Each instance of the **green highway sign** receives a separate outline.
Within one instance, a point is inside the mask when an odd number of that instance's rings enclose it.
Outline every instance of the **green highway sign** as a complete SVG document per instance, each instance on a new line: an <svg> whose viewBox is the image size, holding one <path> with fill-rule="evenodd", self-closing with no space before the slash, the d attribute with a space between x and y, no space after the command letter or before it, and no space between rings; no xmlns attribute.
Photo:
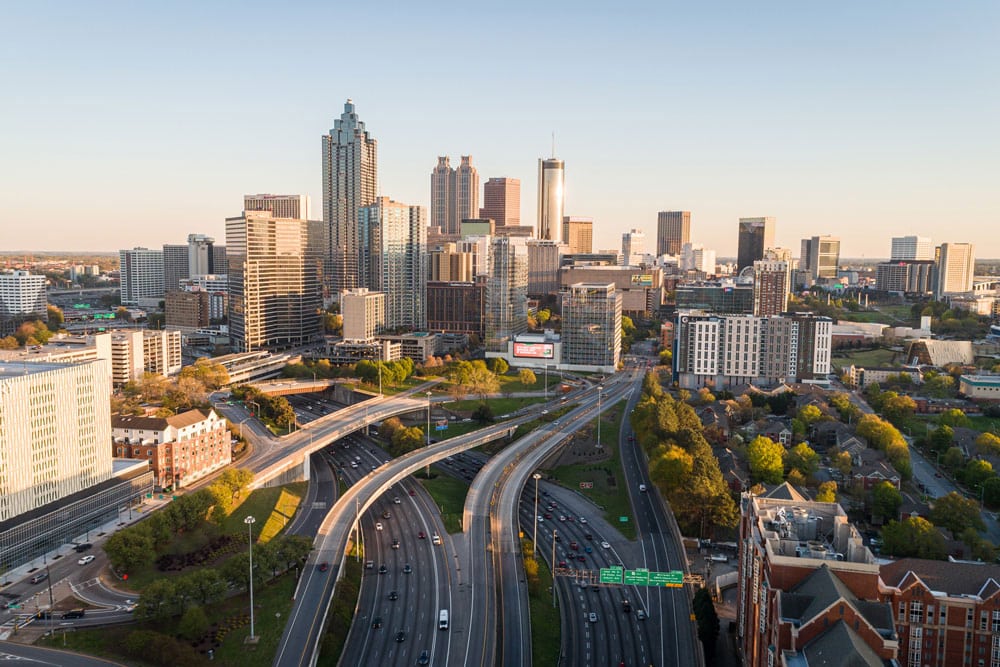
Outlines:
<svg viewBox="0 0 1000 667"><path fill-rule="evenodd" d="M644 586L649 584L649 573L648 569L638 569L636 570L626 570L624 573L624 585L640 585Z"/></svg>
<svg viewBox="0 0 1000 667"><path fill-rule="evenodd" d="M624 570L624 568L619 566L614 566L606 568L600 568L600 583L605 584L621 584Z"/></svg>
<svg viewBox="0 0 1000 667"><path fill-rule="evenodd" d="M662 587L682 587L684 575L682 571L670 571L666 572L649 572L648 585Z"/></svg>
<svg viewBox="0 0 1000 667"><path fill-rule="evenodd" d="M628 517L626 516L621 516L620 515L619 520L621 523L627 523L628 521Z"/></svg>

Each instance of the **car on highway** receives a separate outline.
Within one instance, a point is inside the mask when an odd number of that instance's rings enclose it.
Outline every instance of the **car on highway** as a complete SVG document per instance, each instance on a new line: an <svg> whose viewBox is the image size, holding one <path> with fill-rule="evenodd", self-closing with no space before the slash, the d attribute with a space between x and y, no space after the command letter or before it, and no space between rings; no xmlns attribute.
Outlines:
<svg viewBox="0 0 1000 667"><path fill-rule="evenodd" d="M417 535L418 537L418 539L426 539L426 535L423 531L419 531Z"/></svg>
<svg viewBox="0 0 1000 667"><path fill-rule="evenodd" d="M85 609L75 609L63 613L61 616L62 619L77 619L85 617Z"/></svg>
<svg viewBox="0 0 1000 667"><path fill-rule="evenodd" d="M598 621L598 617L596 613L594 612L590 612L588 616L588 618L589 622L594 623Z"/></svg>
<svg viewBox="0 0 1000 667"><path fill-rule="evenodd" d="M399 596L397 591L391 591L388 595L388 599L392 601L398 600Z"/></svg>
<svg viewBox="0 0 1000 667"><path fill-rule="evenodd" d="M587 545L584 550L588 554L593 552L593 548L591 546Z"/></svg>
<svg viewBox="0 0 1000 667"><path fill-rule="evenodd" d="M46 580L48 576L47 572L40 572L31 577L30 582L32 584L36 584Z"/></svg>
<svg viewBox="0 0 1000 667"><path fill-rule="evenodd" d="M397 496L393 498L393 503L399 505L397 504L401 504L401 499Z"/></svg>
<svg viewBox="0 0 1000 667"><path fill-rule="evenodd" d="M400 547L400 544L398 539L394 538L392 541L391 548L393 549L397 549L397 551Z"/></svg>
<svg viewBox="0 0 1000 667"><path fill-rule="evenodd" d="M383 564L381 565L380 565L378 570L379 574L386 574L387 572L387 566Z"/></svg>
<svg viewBox="0 0 1000 667"><path fill-rule="evenodd" d="M86 551L92 548L93 545L90 543L82 543L74 546L74 550L79 553Z"/></svg>
<svg viewBox="0 0 1000 667"><path fill-rule="evenodd" d="M543 517L540 515L539 514L536 518L539 523L544 523L544 517Z"/></svg>
<svg viewBox="0 0 1000 667"><path fill-rule="evenodd" d="M579 517L579 522L584 525L585 525L588 523L586 518L582 516Z"/></svg>
<svg viewBox="0 0 1000 667"><path fill-rule="evenodd" d="M577 561L581 562L585 562L585 556L581 554L576 557Z"/></svg>
<svg viewBox="0 0 1000 667"><path fill-rule="evenodd" d="M410 496L414 496L416 495L415 490L411 489L410 488L409 492L408 492Z"/></svg>
<svg viewBox="0 0 1000 667"><path fill-rule="evenodd" d="M406 563L403 569L403 573L408 574L412 573L413 569L411 565L408 563Z"/></svg>
<svg viewBox="0 0 1000 667"><path fill-rule="evenodd" d="M549 512L547 512L543 515L545 519L552 519L552 514Z"/></svg>
<svg viewBox="0 0 1000 667"><path fill-rule="evenodd" d="M606 541L602 541L601 544L602 548L607 549L609 549L611 545L610 544L610 543Z"/></svg>
<svg viewBox="0 0 1000 667"><path fill-rule="evenodd" d="M570 549L574 550L578 550L579 549L579 545L576 541L572 541L569 545Z"/></svg>
<svg viewBox="0 0 1000 667"><path fill-rule="evenodd" d="M637 610L636 617L639 620L646 620L648 617L645 611L641 609Z"/></svg>
<svg viewBox="0 0 1000 667"><path fill-rule="evenodd" d="M406 637L405 633L402 631L398 631L395 637L395 641L398 643L401 643L405 641L405 637Z"/></svg>
<svg viewBox="0 0 1000 667"><path fill-rule="evenodd" d="M639 487L639 491L642 492L646 492L647 490L647 488L645 484L640 484Z"/></svg>
<svg viewBox="0 0 1000 667"><path fill-rule="evenodd" d="M568 516L566 520L571 523L573 523L575 520L573 516Z"/></svg>
<svg viewBox="0 0 1000 667"><path fill-rule="evenodd" d="M559 517L559 521L562 522L566 522L567 518L565 515L560 515Z"/></svg>
<svg viewBox="0 0 1000 667"><path fill-rule="evenodd" d="M95 560L95 555L88 555L83 557L78 560L78 565L86 565L90 563Z"/></svg>
<svg viewBox="0 0 1000 667"><path fill-rule="evenodd" d="M357 462L353 462L353 460L350 465L351 467L355 469L359 467L358 466Z"/></svg>
<svg viewBox="0 0 1000 667"><path fill-rule="evenodd" d="M440 536L436 533L432 535L432 544L437 545L441 545L442 541Z"/></svg>
<svg viewBox="0 0 1000 667"><path fill-rule="evenodd" d="M382 531L383 529L383 524L380 522L376 522L375 527L377 531Z"/></svg>
<svg viewBox="0 0 1000 667"><path fill-rule="evenodd" d="M372 622L372 628L374 629L378 629L382 627L382 621L381 617L375 617Z"/></svg>
<svg viewBox="0 0 1000 667"><path fill-rule="evenodd" d="M387 510L382 513L382 517L383 519L387 519L391 518L391 515L389 511Z"/></svg>
<svg viewBox="0 0 1000 667"><path fill-rule="evenodd" d="M562 568L566 568L567 566L567 562L564 560L562 560L558 562L558 567Z"/></svg>
<svg viewBox="0 0 1000 667"><path fill-rule="evenodd" d="M590 533L586 533L585 535L585 539L593 541L593 535Z"/></svg>
<svg viewBox="0 0 1000 667"><path fill-rule="evenodd" d="M429 651L425 649L421 653L417 661L417 665L429 665Z"/></svg>
<svg viewBox="0 0 1000 667"><path fill-rule="evenodd" d="M327 562L323 562L319 564L319 571L321 572L325 572L329 569L329 565Z"/></svg>
<svg viewBox="0 0 1000 667"><path fill-rule="evenodd" d="M630 613L631 611L631 606L628 600L623 600L622 603L622 611L625 613Z"/></svg>

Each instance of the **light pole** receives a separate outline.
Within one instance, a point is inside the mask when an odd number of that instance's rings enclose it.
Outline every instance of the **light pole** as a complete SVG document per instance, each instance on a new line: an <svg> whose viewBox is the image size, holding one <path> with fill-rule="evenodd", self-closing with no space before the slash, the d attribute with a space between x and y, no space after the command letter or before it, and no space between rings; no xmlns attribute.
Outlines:
<svg viewBox="0 0 1000 667"><path fill-rule="evenodd" d="M538 485L541 475L537 472L532 475L535 481L534 517L533 544L533 556L537 551L537 538L538 516Z"/></svg>
<svg viewBox="0 0 1000 667"><path fill-rule="evenodd" d="M547 389L548 385L547 380L547 372L548 366L546 363L544 366L544 396L547 400Z"/></svg>
<svg viewBox="0 0 1000 667"><path fill-rule="evenodd" d="M243 438L243 424L251 419L251 417L247 417L238 423L239 431L241 441Z"/></svg>
<svg viewBox="0 0 1000 667"><path fill-rule="evenodd" d="M601 448L601 441L600 437L601 431L600 427L601 423L601 403L602 391L603 387L600 385L598 385L598 402L597 425L597 448Z"/></svg>
<svg viewBox="0 0 1000 667"><path fill-rule="evenodd" d="M252 527L255 522L255 518L251 515L245 517L244 522L248 525L249 543L249 565L250 575L249 582L250 604L250 639L252 642L255 638L254 627L253 583L253 571L252 548L253 541L252 534Z"/></svg>
<svg viewBox="0 0 1000 667"><path fill-rule="evenodd" d="M379 395L380 399L383 395L382 384L382 362L380 361L378 365L379 381Z"/></svg>
<svg viewBox="0 0 1000 667"><path fill-rule="evenodd" d="M356 562L360 562L360 555L361 551L360 542L362 533L361 533L359 521L359 500L356 496L355 500L356 508L356 516L355 527L356 537L355 542Z"/></svg>
<svg viewBox="0 0 1000 667"><path fill-rule="evenodd" d="M554 573L556 564L555 557L555 547L557 532L556 528L552 530L552 547L551 560L550 562L552 575L551 579L552 581L552 600L553 608L556 608L556 585L555 583L556 579Z"/></svg>
<svg viewBox="0 0 1000 667"><path fill-rule="evenodd" d="M258 403L254 401L247 401L247 404L255 406L256 410L250 413L254 416L258 416L260 411L259 408L259 403Z"/></svg>
<svg viewBox="0 0 1000 667"><path fill-rule="evenodd" d="M426 394L428 402L427 415L427 446L430 447L431 419L431 402L432 392L427 390ZM426 479L430 479L429 474L429 462L426 467L425 474Z"/></svg>

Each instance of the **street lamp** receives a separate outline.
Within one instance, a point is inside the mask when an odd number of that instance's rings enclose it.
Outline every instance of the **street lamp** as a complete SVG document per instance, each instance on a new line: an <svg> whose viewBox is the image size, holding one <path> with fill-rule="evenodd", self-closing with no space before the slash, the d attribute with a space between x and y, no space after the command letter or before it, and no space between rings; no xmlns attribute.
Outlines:
<svg viewBox="0 0 1000 667"><path fill-rule="evenodd" d="M541 475L537 472L532 475L535 481L534 517L533 544L533 556L537 551L537 538L538 516L538 485Z"/></svg>
<svg viewBox="0 0 1000 667"><path fill-rule="evenodd" d="M601 423L601 400L603 387L600 385L598 385L598 403L597 426L597 448L601 447L600 433L601 433L600 427Z"/></svg>
<svg viewBox="0 0 1000 667"><path fill-rule="evenodd" d="M428 400L427 417L427 446L430 447L431 419L431 402L432 392L427 390L426 395ZM429 471L429 461L425 470L425 477L430 480Z"/></svg>
<svg viewBox="0 0 1000 667"><path fill-rule="evenodd" d="M252 642L255 638L254 627L253 583L253 571L252 548L253 541L252 534L252 527L255 522L255 518L250 514L244 518L244 523L248 525L249 543L249 567L250 575L249 582L250 604L250 639Z"/></svg>
<svg viewBox="0 0 1000 667"><path fill-rule="evenodd" d="M558 531L553 527L552 536L552 550L550 563L552 568L553 574L556 566L555 555L555 547L557 532ZM552 576L552 600L553 608L556 608L556 580L555 576Z"/></svg>
<svg viewBox="0 0 1000 667"><path fill-rule="evenodd" d="M260 412L260 408L259 403L258 403L254 401L247 401L247 404L255 406L256 410L250 413L253 415L257 417Z"/></svg>
<svg viewBox="0 0 1000 667"><path fill-rule="evenodd" d="M243 424L251 419L251 417L247 417L238 423L239 431L241 441L243 438Z"/></svg>

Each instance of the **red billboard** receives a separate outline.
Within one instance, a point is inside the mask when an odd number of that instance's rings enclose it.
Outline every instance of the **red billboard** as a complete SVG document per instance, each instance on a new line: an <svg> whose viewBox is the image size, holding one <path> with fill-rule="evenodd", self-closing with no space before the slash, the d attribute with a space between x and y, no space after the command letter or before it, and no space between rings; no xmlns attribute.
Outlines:
<svg viewBox="0 0 1000 667"><path fill-rule="evenodd" d="M548 359L554 359L554 345L550 343L523 343L515 342L513 348L513 356L518 357Z"/></svg>

